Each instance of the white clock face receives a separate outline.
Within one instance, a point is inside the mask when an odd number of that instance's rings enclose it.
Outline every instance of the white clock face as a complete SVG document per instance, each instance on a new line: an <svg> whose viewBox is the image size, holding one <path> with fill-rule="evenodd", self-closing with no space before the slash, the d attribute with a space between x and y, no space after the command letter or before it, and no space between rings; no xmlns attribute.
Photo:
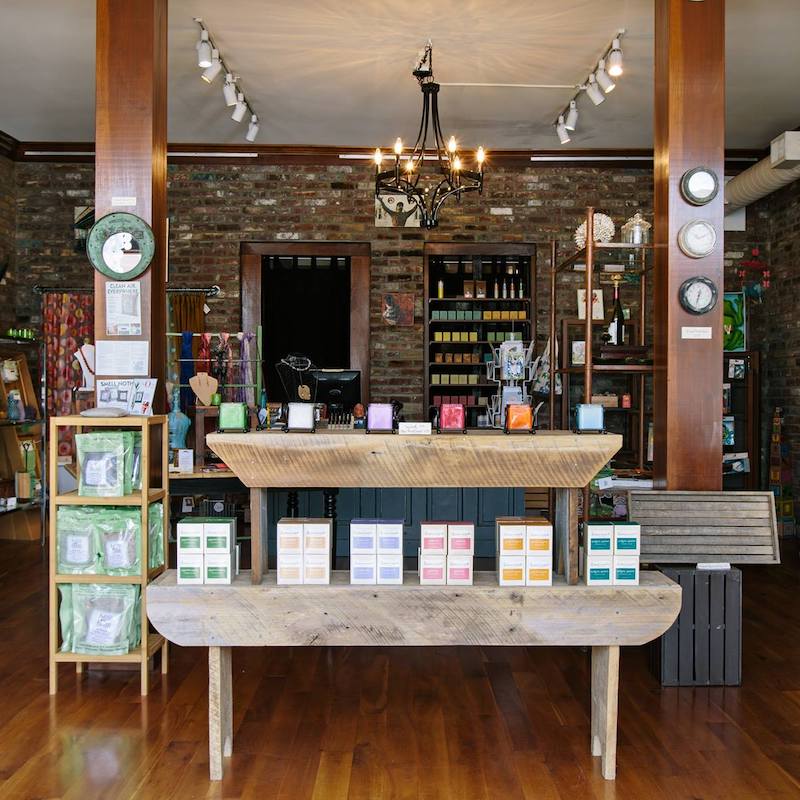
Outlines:
<svg viewBox="0 0 800 800"><path fill-rule="evenodd" d="M716 242L716 233L714 227L710 222L703 220L689 221L679 230L678 243L682 251L688 256L694 258L700 258L709 255L714 249Z"/></svg>
<svg viewBox="0 0 800 800"><path fill-rule="evenodd" d="M702 281L691 285L686 292L686 300L689 306L697 311L704 309L712 303L713 297L713 293L711 287Z"/></svg>
<svg viewBox="0 0 800 800"><path fill-rule="evenodd" d="M142 254L138 243L131 233L123 232L117 232L108 237L102 246L102 257L108 268L119 274L127 273L138 265L142 258Z"/></svg>
<svg viewBox="0 0 800 800"><path fill-rule="evenodd" d="M692 174L687 183L687 187L693 198L699 201L705 201L712 197L715 191L716 186L716 182L714 178L709 172L703 171L697 171Z"/></svg>

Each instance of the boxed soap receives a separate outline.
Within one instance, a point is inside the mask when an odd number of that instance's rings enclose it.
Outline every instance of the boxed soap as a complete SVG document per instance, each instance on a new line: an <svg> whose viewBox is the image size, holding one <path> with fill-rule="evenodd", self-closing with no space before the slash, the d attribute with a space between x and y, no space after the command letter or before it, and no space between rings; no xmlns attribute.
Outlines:
<svg viewBox="0 0 800 800"><path fill-rule="evenodd" d="M204 582L207 584L231 584L235 573L235 551L232 550L226 553L206 553L204 556Z"/></svg>
<svg viewBox="0 0 800 800"><path fill-rule="evenodd" d="M403 584L403 559L402 554L397 554L379 553L377 556L377 584Z"/></svg>
<svg viewBox="0 0 800 800"><path fill-rule="evenodd" d="M526 586L532 587L539 586L552 586L552 555L528 555L526 558Z"/></svg>
<svg viewBox="0 0 800 800"><path fill-rule="evenodd" d="M204 557L202 553L187 553L179 550L177 561L177 584L203 584L204 580Z"/></svg>
<svg viewBox="0 0 800 800"><path fill-rule="evenodd" d="M303 521L303 551L304 555L309 554L322 555L327 557L331 549L331 521L328 519L309 519Z"/></svg>
<svg viewBox="0 0 800 800"><path fill-rule="evenodd" d="M586 555L590 556L597 555L604 555L611 556L613 552L614 524L610 522L590 522L585 524L585 530L584 547Z"/></svg>
<svg viewBox="0 0 800 800"><path fill-rule="evenodd" d="M233 551L236 540L236 518L205 518L203 521L204 553L228 553Z"/></svg>
<svg viewBox="0 0 800 800"><path fill-rule="evenodd" d="M446 556L442 554L426 552L420 552L419 557L419 579L420 585L446 585Z"/></svg>
<svg viewBox="0 0 800 800"><path fill-rule="evenodd" d="M377 554L398 555L402 556L403 550L403 544L404 520L382 520L377 523Z"/></svg>
<svg viewBox="0 0 800 800"><path fill-rule="evenodd" d="M635 586L639 584L639 579L640 569L638 556L624 555L615 555L613 561L613 584L623 586Z"/></svg>
<svg viewBox="0 0 800 800"><path fill-rule="evenodd" d="M551 523L545 520L528 520L526 523L526 552L528 556L548 556L552 553L553 533L553 527Z"/></svg>
<svg viewBox="0 0 800 800"><path fill-rule="evenodd" d="M498 578L500 586L526 586L526 557L522 554L519 555L500 555L498 561Z"/></svg>
<svg viewBox="0 0 800 800"><path fill-rule="evenodd" d="M303 584L330 584L330 557L327 552L324 554L318 554L314 553L310 554L304 553L303 558Z"/></svg>
<svg viewBox="0 0 800 800"><path fill-rule="evenodd" d="M376 584L377 580L377 554L351 554L350 561L350 584Z"/></svg>
<svg viewBox="0 0 800 800"><path fill-rule="evenodd" d="M178 554L198 554L202 555L204 551L204 527L202 523L187 518L178 522L176 527L177 547Z"/></svg>
<svg viewBox="0 0 800 800"><path fill-rule="evenodd" d="M374 555L377 551L377 520L356 519L351 521L350 530L350 551L351 557L355 555Z"/></svg>
<svg viewBox="0 0 800 800"><path fill-rule="evenodd" d="M303 583L303 557L302 553L288 553L279 551L277 558L277 569L276 580L278 585L299 585Z"/></svg>
<svg viewBox="0 0 800 800"><path fill-rule="evenodd" d="M423 554L431 554L446 555L447 549L448 525L444 522L422 522L420 526L420 548Z"/></svg>
<svg viewBox="0 0 800 800"><path fill-rule="evenodd" d="M446 581L447 585L473 585L473 555L457 554L450 553L446 558Z"/></svg>
<svg viewBox="0 0 800 800"><path fill-rule="evenodd" d="M448 554L454 554L472 556L474 555L474 540L475 536L473 523L461 522L448 524Z"/></svg>
<svg viewBox="0 0 800 800"><path fill-rule="evenodd" d="M283 518L277 522L276 545L278 554L283 553L292 553L302 555L303 551L303 523L291 518Z"/></svg>
<svg viewBox="0 0 800 800"><path fill-rule="evenodd" d="M641 532L639 523L633 522L621 522L614 524L614 553L627 556L640 556L640 549Z"/></svg>
<svg viewBox="0 0 800 800"><path fill-rule="evenodd" d="M516 555L525 556L526 548L527 529L524 521L497 521L497 550L500 555Z"/></svg>
<svg viewBox="0 0 800 800"><path fill-rule="evenodd" d="M613 557L610 555L588 555L585 560L584 580L587 586L612 585L613 581Z"/></svg>

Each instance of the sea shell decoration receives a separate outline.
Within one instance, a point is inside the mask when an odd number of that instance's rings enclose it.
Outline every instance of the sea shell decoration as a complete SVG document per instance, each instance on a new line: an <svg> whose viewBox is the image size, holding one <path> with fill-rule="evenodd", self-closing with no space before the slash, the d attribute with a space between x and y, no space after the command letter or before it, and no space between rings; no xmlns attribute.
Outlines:
<svg viewBox="0 0 800 800"><path fill-rule="evenodd" d="M599 212L595 212L593 221L594 227L594 238L595 242L607 243L612 240L615 232L615 225L612 219L608 216ZM583 249L586 243L586 221L584 220L577 228L574 235L574 239L578 248Z"/></svg>

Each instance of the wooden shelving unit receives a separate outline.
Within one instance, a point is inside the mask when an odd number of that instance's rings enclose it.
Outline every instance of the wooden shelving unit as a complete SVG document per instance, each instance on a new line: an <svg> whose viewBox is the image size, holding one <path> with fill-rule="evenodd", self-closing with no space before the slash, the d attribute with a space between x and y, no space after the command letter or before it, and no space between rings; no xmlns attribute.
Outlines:
<svg viewBox="0 0 800 800"><path fill-rule="evenodd" d="M734 491L756 491L762 489L761 480L761 458L760 389L761 385L760 364L760 352L752 351L727 352L723 353L723 384L728 384L730 388L730 409L726 412L723 408L723 417L728 416L733 417L734 441L732 445L723 445L723 454L736 453L748 453L750 472L723 474L723 489ZM729 376L729 365L732 360L744 361L744 376L739 378Z"/></svg>
<svg viewBox="0 0 800 800"><path fill-rule="evenodd" d="M35 477L41 477L41 413L38 397L34 388L25 350L36 346L35 342L26 340L0 339L0 361L12 360L16 363L18 378L12 381L0 380L0 449L2 453L0 460L0 479L13 481L15 472L24 471L25 466L21 451L24 442L29 442L35 456ZM12 420L7 419L8 399L12 391L18 392L23 406L36 411L34 419Z"/></svg>
<svg viewBox="0 0 800 800"><path fill-rule="evenodd" d="M50 694L56 694L58 686L58 663L74 663L79 675L85 663L138 663L140 667L141 695L147 695L149 687L149 665L151 657L161 650L161 671L166 674L168 666L167 643L160 634L149 631L146 603L147 584L168 568L169 505L168 500L168 433L166 416L103 418L74 416L52 417L49 422L49 450L48 457L49 483L51 487L49 525L50 592L49 601L49 638ZM140 573L131 576L84 574L57 574L57 511L59 506L79 506L129 506L132 514L141 514L140 559ZM65 583L104 584L131 584L140 586L141 644L136 650L120 655L104 655L60 652L59 595L58 586ZM80 497L76 491L63 494L57 494L58 432L59 427L73 427L77 435L86 429L107 428L119 429L130 428L140 429L142 433L141 467L142 477L142 491L120 497ZM163 505L163 542L164 564L154 569L149 569L149 505L161 501Z"/></svg>
<svg viewBox="0 0 800 800"><path fill-rule="evenodd" d="M424 407L429 414L437 397L466 398L467 425L475 428L478 414L486 413L488 398L497 391L498 383L486 381L486 364L483 358L501 341L489 339L489 334L515 334L527 347L536 336L536 245L526 243L478 243L460 244L431 242L424 246L424 290L425 336L424 361ZM521 279L524 285L524 297L494 298L493 293L495 279L511 281L512 276L517 288ZM477 376L477 383L433 383L432 376L449 372ZM486 281L487 298L463 297L463 283L470 280ZM435 362L436 353L462 355L468 352L477 356L477 361L468 363ZM474 341L436 341L436 332L463 332L476 334ZM480 313L481 319L433 319L433 311ZM486 311L511 311L524 314L524 319L484 319ZM436 296L440 279L443 283L444 297Z"/></svg>

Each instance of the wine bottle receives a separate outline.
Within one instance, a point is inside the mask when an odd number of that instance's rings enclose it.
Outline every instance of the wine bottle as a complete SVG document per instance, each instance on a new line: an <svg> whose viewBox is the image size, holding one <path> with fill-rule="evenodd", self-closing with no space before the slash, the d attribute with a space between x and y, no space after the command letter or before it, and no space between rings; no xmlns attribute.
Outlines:
<svg viewBox="0 0 800 800"><path fill-rule="evenodd" d="M619 281L614 280L614 304L610 323L608 327L609 341L610 344L620 346L624 344L624 337L625 333L623 308L619 298Z"/></svg>
<svg viewBox="0 0 800 800"><path fill-rule="evenodd" d="M524 298L524 285L522 277L520 277L519 288L518 296L520 300Z"/></svg>
<svg viewBox="0 0 800 800"><path fill-rule="evenodd" d="M494 297L495 299L499 299L499 287L497 278L495 278L494 283Z"/></svg>
<svg viewBox="0 0 800 800"><path fill-rule="evenodd" d="M503 299L507 299L508 294L507 289L507 284L505 278L504 279L502 285L502 297Z"/></svg>
<svg viewBox="0 0 800 800"><path fill-rule="evenodd" d="M511 299L515 299L516 295L515 285L514 283L514 279L513 277L511 278L509 295Z"/></svg>

